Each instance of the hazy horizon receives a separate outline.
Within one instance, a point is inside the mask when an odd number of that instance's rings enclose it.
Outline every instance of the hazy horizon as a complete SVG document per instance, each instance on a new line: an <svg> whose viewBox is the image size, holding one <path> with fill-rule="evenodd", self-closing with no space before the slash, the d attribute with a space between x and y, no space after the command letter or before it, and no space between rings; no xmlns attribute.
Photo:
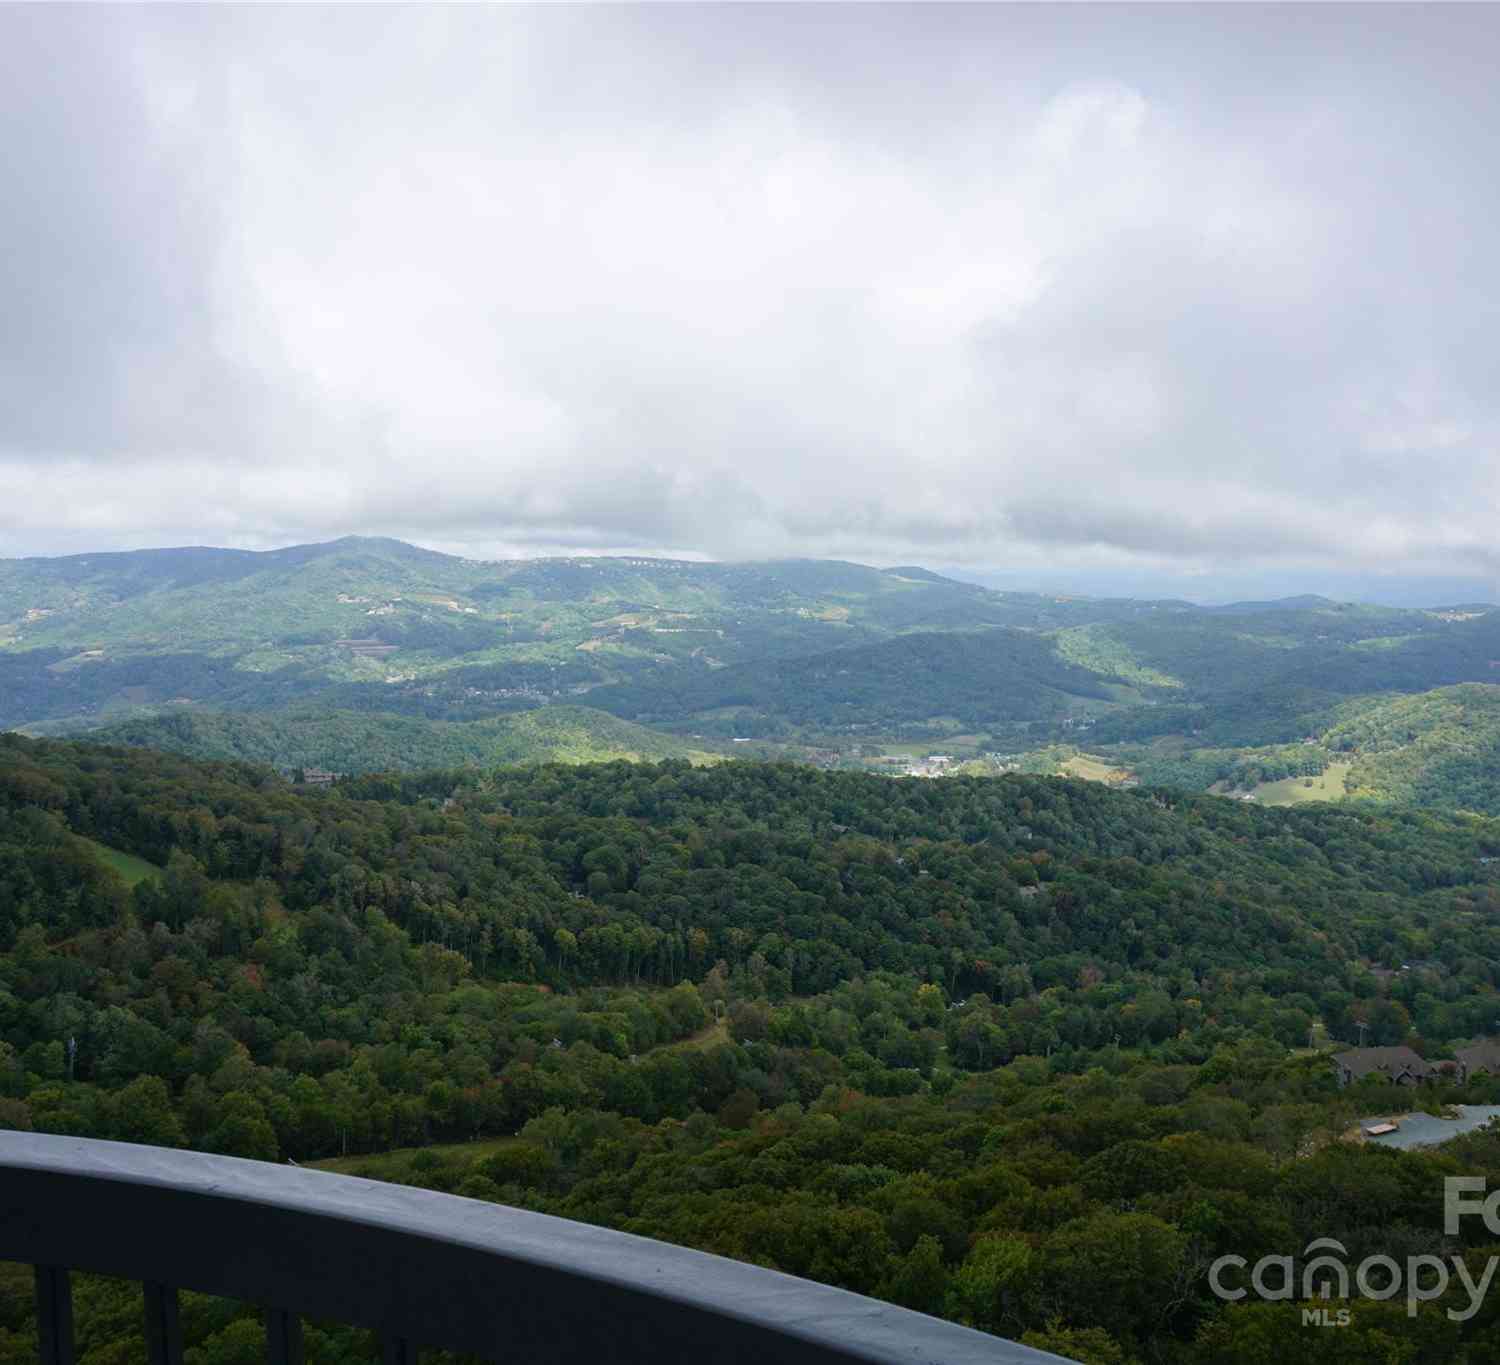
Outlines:
<svg viewBox="0 0 1500 1365"><path fill-rule="evenodd" d="M6 559L82 558L94 555L180 550L233 550L262 554L317 545L331 545L347 539L394 539L410 547L480 562L503 563L539 559L647 558L690 563L770 563L827 558L887 571L901 567L918 567L954 580L1003 591L1097 598L1180 600L1203 606L1220 606L1243 602L1276 601L1306 596L1319 596L1342 602L1414 608L1492 603L1492 599L1465 591L1475 585L1463 579L1372 585L1369 580L1342 580L1342 587L1324 577L1316 587L1274 576L1242 580L1243 592L1207 594L1194 590L1191 580L1182 580L1177 591L1153 578L1118 573L1092 578L1086 574L1046 575L948 565L939 560L874 563L829 556L789 556L716 558L702 555L635 552L580 551L504 556L473 555L399 537L352 534L252 548L195 541L172 545L146 545L117 549L73 550L54 555L0 556L0 562ZM1429 596L1432 589L1447 587L1450 592Z"/></svg>

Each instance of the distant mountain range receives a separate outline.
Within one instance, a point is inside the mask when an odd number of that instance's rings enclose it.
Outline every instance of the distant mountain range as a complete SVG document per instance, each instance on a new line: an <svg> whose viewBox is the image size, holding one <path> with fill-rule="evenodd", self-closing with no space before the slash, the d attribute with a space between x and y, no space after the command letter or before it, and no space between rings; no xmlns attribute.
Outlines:
<svg viewBox="0 0 1500 1365"><path fill-rule="evenodd" d="M323 706L472 719L612 687L697 684L722 670L868 645L914 631L977 631L998 626L1038 633L1098 616L1123 620L1155 608L1131 603L1092 605L1040 595L996 592L914 568L886 570L832 561L712 564L627 557L474 562L388 540L352 538L267 552L193 548L0 561L0 725L95 721L151 707L192 704L257 711L315 700Z"/></svg>
<svg viewBox="0 0 1500 1365"><path fill-rule="evenodd" d="M1341 603L1313 595L1208 607L1172 600L1098 599L990 590L909 565L886 569L816 560L721 564L625 557L476 562L385 539L351 538L266 552L188 548L0 561L0 727L55 733L106 726L113 740L340 769L571 755L716 756L749 739L790 756L875 763L890 747L941 745L962 757L1068 741L1113 753L1266 748L1321 734L1357 699L1500 681L1500 610L1487 604L1411 609ZM502 718L539 713L529 727Z"/></svg>

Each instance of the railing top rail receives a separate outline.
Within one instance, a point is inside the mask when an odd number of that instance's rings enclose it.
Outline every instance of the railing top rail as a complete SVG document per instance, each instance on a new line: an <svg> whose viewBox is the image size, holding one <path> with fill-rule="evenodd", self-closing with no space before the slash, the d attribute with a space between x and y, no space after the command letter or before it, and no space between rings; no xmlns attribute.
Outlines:
<svg viewBox="0 0 1500 1365"><path fill-rule="evenodd" d="M883 1362L893 1365L1042 1365L1062 1358L839 1289L654 1240L483 1201L308 1169L156 1147L16 1132L0 1132L0 1258L67 1266L239 1298L368 1327L428 1345L537 1364L695 1360L712 1362Z"/></svg>

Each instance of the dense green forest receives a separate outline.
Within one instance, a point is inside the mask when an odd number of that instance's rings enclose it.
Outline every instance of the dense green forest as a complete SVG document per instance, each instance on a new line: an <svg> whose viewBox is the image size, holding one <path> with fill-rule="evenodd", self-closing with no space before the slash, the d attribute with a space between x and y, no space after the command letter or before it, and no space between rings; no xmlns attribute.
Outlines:
<svg viewBox="0 0 1500 1365"><path fill-rule="evenodd" d="M640 721L692 726L708 732L762 736L900 733L935 717L950 717L966 727L984 729L1018 721L1044 721L1083 709L1084 699L1105 702L1113 695L1097 675L1059 656L1051 641L1034 633L1003 628L969 633L912 633L887 641L792 659L767 660L725 669L674 686L652 679L602 688L590 694L590 703Z"/></svg>
<svg viewBox="0 0 1500 1365"><path fill-rule="evenodd" d="M0 736L0 1124L313 1162L615 1225L810 1275L1094 1361L1248 1361L1337 1349L1355 1360L1495 1360L1495 1306L1460 1327L1433 1305L1358 1303L1353 1326L1330 1347L1282 1302L1227 1308L1206 1290L1205 1267L1219 1253L1298 1252L1315 1235L1400 1255L1406 1247L1483 1257L1483 1239L1449 1249L1441 1231L1441 1173L1500 1173L1500 1141L1484 1135L1416 1156L1336 1142L1351 1120L1391 1105L1378 1082L1340 1092L1309 1037L1412 1043L1435 1061L1500 1018L1500 822L1467 816L1319 806L1278 811L1202 796L1029 777L903 781L782 764L625 763L375 774L308 791L254 764L197 762L152 751ZM193 1299L187 1312L193 1365L253 1359L260 1343L246 1310ZM83 1282L85 1361L143 1359L124 1290ZM23 1295L0 1296L0 1360L30 1358L28 1307ZM309 1334L314 1361L361 1359L371 1344L333 1326ZM1500 1098L1484 1080L1430 1091L1431 1100Z"/></svg>

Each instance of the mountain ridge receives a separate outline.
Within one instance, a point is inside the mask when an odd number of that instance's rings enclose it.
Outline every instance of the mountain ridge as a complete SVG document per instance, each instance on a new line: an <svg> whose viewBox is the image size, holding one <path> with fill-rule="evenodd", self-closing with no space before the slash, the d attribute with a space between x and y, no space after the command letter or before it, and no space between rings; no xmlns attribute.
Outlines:
<svg viewBox="0 0 1500 1365"><path fill-rule="evenodd" d="M284 767L317 735L349 763L351 735L369 736L368 762L402 759L389 737L404 734L413 752L465 756L487 752L478 737L442 727L488 723L547 707L582 706L595 713L581 731L597 738L603 713L647 730L605 744L606 752L710 750L716 742L754 738L791 758L871 763L929 748L966 759L1088 740L1090 747L1171 741L1187 748L1240 748L1295 743L1354 698L1494 681L1500 676L1500 608L1407 609L1337 601L1313 595L1203 607L1187 602L992 590L909 564L883 568L841 560L696 561L633 555L471 560L384 537L349 537L264 550L181 547L0 561L0 726L56 734L141 722L127 733L146 743L171 713L265 716L264 723L202 720L199 735L213 752L231 730ZM594 753L593 741L558 740L570 753Z"/></svg>

